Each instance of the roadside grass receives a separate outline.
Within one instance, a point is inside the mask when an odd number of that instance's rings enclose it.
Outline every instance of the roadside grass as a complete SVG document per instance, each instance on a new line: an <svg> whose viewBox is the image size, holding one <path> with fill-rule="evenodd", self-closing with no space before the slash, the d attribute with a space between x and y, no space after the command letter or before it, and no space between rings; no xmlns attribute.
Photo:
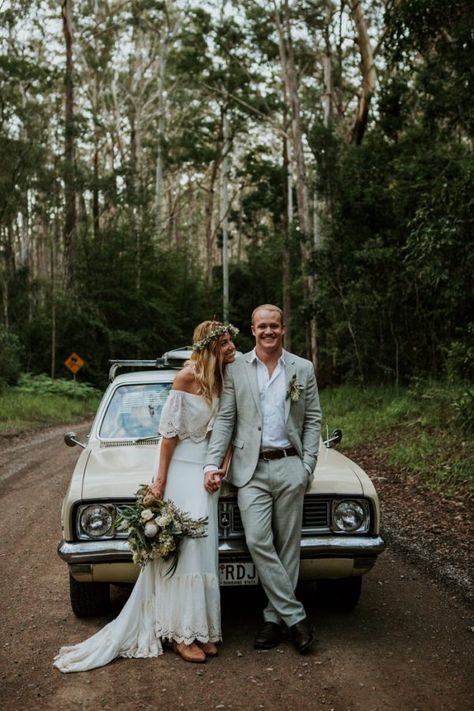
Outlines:
<svg viewBox="0 0 474 711"><path fill-rule="evenodd" d="M473 408L474 398L467 385L417 381L410 387L396 388L385 386L370 386L363 389L352 385L344 385L326 389L320 393L323 412L323 436L337 427L343 430L344 435L340 448L371 446L387 464L397 466L403 471L417 474L428 487L444 496L474 493L474 465Z"/></svg>
<svg viewBox="0 0 474 711"><path fill-rule="evenodd" d="M90 385L69 380L53 379L43 375L39 376L26 375L21 378L18 386L10 387L4 386L0 391L0 433L22 432L50 425L72 422L90 417L95 413L101 398L101 393Z"/></svg>

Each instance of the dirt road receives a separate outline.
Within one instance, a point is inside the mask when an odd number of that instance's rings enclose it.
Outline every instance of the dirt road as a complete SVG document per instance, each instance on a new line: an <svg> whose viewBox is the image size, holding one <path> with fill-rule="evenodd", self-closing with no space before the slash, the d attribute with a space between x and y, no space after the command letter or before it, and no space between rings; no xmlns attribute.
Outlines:
<svg viewBox="0 0 474 711"><path fill-rule="evenodd" d="M300 657L286 641L270 652L254 652L251 643L260 622L261 599L252 589L223 591L223 628L225 639L219 657L203 665L185 664L170 651L155 660L118 660L104 668L79 674L63 675L52 667L52 660L60 645L79 641L96 631L106 619L78 620L69 609L67 570L55 553L60 534L59 509L78 450L67 449L62 443L63 428L54 428L30 437L0 439L0 521L1 545L0 607L1 613L0 708L5 710L54 709L263 709L267 711L314 709L385 711L444 711L474 708L473 680L474 612L446 589L390 549L386 551L366 580L359 606L351 613L337 613L315 605L314 590L306 589L306 609L317 625L317 642L313 653ZM116 598L114 616L126 597L122 591Z"/></svg>

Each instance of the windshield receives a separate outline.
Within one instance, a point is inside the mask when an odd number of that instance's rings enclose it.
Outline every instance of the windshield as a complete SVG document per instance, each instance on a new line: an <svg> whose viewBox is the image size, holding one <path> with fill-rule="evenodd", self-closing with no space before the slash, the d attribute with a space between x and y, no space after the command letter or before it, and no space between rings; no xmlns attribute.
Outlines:
<svg viewBox="0 0 474 711"><path fill-rule="evenodd" d="M104 438L136 438L153 436L158 434L159 425L162 407L167 398L172 383L151 383L149 384L136 384L119 386L115 391L106 411L100 426L99 437Z"/></svg>

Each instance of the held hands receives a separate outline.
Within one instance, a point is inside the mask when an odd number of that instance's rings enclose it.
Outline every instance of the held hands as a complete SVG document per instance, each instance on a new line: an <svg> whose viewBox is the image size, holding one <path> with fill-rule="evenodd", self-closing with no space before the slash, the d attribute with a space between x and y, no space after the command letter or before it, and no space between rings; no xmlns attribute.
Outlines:
<svg viewBox="0 0 474 711"><path fill-rule="evenodd" d="M225 474L224 470L220 469L212 471L206 473L204 477L204 487L208 493L213 494L219 490L221 486L222 479Z"/></svg>

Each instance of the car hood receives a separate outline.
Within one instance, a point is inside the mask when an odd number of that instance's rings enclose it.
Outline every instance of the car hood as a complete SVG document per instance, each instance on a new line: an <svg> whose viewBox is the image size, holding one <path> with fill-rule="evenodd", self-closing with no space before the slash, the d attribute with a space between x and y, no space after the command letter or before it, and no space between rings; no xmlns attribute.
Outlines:
<svg viewBox="0 0 474 711"><path fill-rule="evenodd" d="M323 445L321 445L313 481L307 493L322 495L351 496L364 496L376 498L376 493L371 481L365 472L354 462L335 449L328 449ZM226 496L234 494L236 488L225 482L221 493Z"/></svg>
<svg viewBox="0 0 474 711"><path fill-rule="evenodd" d="M82 499L93 499L128 498L133 497L139 486L151 482L157 470L159 453L159 443L145 443L135 444L131 441L121 445L96 442L92 447L83 471L82 490ZM358 465L335 449L328 449L322 445L320 449L315 475L308 493L350 496L376 496L374 488L368 476ZM221 493L227 495L232 493L233 487L226 485Z"/></svg>
<svg viewBox="0 0 474 711"><path fill-rule="evenodd" d="M313 482L310 489L311 493L323 494L328 493L339 495L362 496L372 495L373 487L370 480L364 471L351 460L335 449L331 449L321 446Z"/></svg>
<svg viewBox="0 0 474 711"><path fill-rule="evenodd" d="M91 499L129 498L133 496L140 485L150 483L156 472L158 464L159 444L155 443L146 443L134 444L130 441L122 445L117 445L94 443L84 469L82 485L82 499Z"/></svg>

